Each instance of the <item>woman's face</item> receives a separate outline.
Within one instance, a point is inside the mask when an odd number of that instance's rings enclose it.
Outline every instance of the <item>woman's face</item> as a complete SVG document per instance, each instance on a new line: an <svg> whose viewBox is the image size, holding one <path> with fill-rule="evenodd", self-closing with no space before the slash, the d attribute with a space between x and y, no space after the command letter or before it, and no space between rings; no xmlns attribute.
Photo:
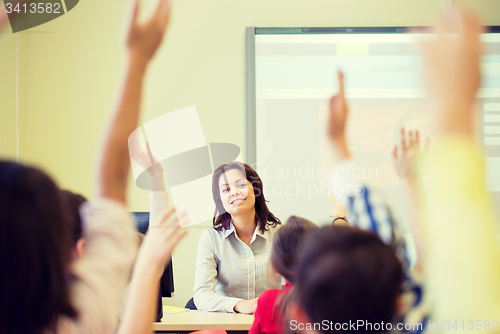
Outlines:
<svg viewBox="0 0 500 334"><path fill-rule="evenodd" d="M240 169L231 169L222 174L219 179L219 190L221 201L225 210L232 215L244 214L255 210L255 198L253 186L251 184L246 178Z"/></svg>

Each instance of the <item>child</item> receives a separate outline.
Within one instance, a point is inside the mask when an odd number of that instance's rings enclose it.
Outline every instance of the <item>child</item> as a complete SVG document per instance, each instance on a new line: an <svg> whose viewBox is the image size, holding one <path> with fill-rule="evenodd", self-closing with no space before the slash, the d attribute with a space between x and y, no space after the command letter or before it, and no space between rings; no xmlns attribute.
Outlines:
<svg viewBox="0 0 500 334"><path fill-rule="evenodd" d="M387 332L397 308L397 304L403 278L402 265L390 246L386 245L374 234L360 229L342 226L326 226L310 234L304 244L302 255L297 266L296 282L292 291L292 299L288 308L289 321L286 325L291 331L325 333L335 331L350 331L358 333L368 333Z"/></svg>
<svg viewBox="0 0 500 334"><path fill-rule="evenodd" d="M72 261L75 261L83 255L85 251L85 237L83 232L84 228L80 217L79 210L87 200L84 196L67 190L62 191L64 205L67 207L67 221L70 227L71 233L71 255ZM161 321L163 315L161 295L159 293L157 301L157 312L155 321L157 322ZM122 307L120 309L120 317L123 318L123 312L129 289L130 283L125 290L122 303ZM137 232L137 240L139 248L143 242L144 236L141 232Z"/></svg>
<svg viewBox="0 0 500 334"><path fill-rule="evenodd" d="M477 118L473 111L480 82L481 33L483 29L479 20L473 13L458 7L437 29L437 39L422 44L424 76L438 138L433 143L433 152L429 155L426 171L426 193L428 201L428 215L421 221L424 250L428 252L426 267L429 282L433 284L435 299L435 309L434 316L445 331L452 326L462 332L475 330L493 331L498 329L498 316L500 312L500 252L497 236L497 221L486 186L484 157L477 144L474 128Z"/></svg>
<svg viewBox="0 0 500 334"><path fill-rule="evenodd" d="M271 289L267 290L259 297L257 308L255 314L255 319L251 328L248 334L266 333L283 333L283 321L279 309L285 293L290 290L295 282L295 272L297 264L297 259L301 251L303 241L310 232L318 228L315 224L306 219L294 216L291 216L287 221L275 234L271 252L271 264L275 271L284 277L286 281L285 290Z"/></svg>
<svg viewBox="0 0 500 334"><path fill-rule="evenodd" d="M12 162L0 161L0 208L2 215L0 226L0 332L15 334L68 333L112 333L116 326L118 309L123 291L128 281L137 250L136 232L131 217L127 212L125 194L129 165L127 138L138 125L142 79L148 64L160 44L168 19L168 1L160 0L152 16L143 24L137 24L137 5L127 32L127 71L119 102L113 114L100 151L96 187L96 197L83 207L83 219L87 228L86 239L86 250L82 256L70 265L70 237L65 209L60 190L49 176L37 169ZM148 271L137 284L143 284L161 268L176 242L181 236L175 228L176 219L171 211L154 223L162 228L151 234L151 247L167 242L160 252L156 247L143 248L140 257L142 266L147 267ZM135 315L146 323L143 331L135 330L142 328L129 326L133 333L150 333L154 314L154 302L152 309L146 308Z"/></svg>
<svg viewBox="0 0 500 334"><path fill-rule="evenodd" d="M364 181L343 172L338 175L345 175L345 177L330 180L338 187L342 187L343 191L337 198L342 206L347 209L346 219L349 225L372 233L378 236L384 243L392 248L402 264L404 273L404 280L402 288L401 306L393 320L397 322L412 322L419 323L418 329L426 322L428 305L424 301L424 295L422 286L416 277L419 274L410 268L405 241L392 215L389 207L383 199L382 194ZM348 147L345 132L348 115L347 102L344 95L343 74L339 71L338 76L340 92L330 100L330 118L328 132L334 152L339 161L336 167L343 170L347 170L352 167L355 162ZM421 332L412 328L407 332L414 333Z"/></svg>

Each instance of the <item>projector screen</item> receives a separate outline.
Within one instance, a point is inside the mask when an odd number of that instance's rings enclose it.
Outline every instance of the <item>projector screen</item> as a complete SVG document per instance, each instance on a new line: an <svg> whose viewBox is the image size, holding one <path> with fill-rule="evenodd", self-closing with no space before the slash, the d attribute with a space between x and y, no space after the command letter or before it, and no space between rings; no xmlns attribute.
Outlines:
<svg viewBox="0 0 500 334"><path fill-rule="evenodd" d="M393 167L391 153L395 144L400 142L400 131L402 127L412 130L420 130L422 139L430 137L429 116L425 101L417 39L427 35L406 33L404 28L251 28L247 32L247 163L253 164L263 181L265 195L271 211L283 221L293 214L305 217L320 225L330 223L334 202L328 194L327 179L333 165L330 146L326 136L326 125L328 113L328 100L337 90L336 73L339 68L345 73L345 87L350 109L347 132L350 149L364 169L353 166L351 172L380 189L405 233L409 233L406 195ZM485 55L482 59L483 80L478 96L478 135L486 151L486 166L488 187L493 193L500 207L500 95L500 37L498 27L490 27L491 32L481 36L485 46Z"/></svg>

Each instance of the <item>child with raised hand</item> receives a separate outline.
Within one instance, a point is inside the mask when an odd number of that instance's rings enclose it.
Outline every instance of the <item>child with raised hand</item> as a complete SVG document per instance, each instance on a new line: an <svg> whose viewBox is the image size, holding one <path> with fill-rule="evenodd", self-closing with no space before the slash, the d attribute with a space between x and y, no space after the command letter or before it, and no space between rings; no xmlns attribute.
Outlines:
<svg viewBox="0 0 500 334"><path fill-rule="evenodd" d="M424 74L429 100L433 109L434 122L438 137L428 158L426 173L426 193L429 205L427 213L421 224L426 254L426 274L435 299L435 318L444 326L457 324L459 331L481 330L485 331L494 330L500 313L500 251L496 236L496 219L486 187L483 155L473 137L473 110L480 81L480 63L481 49L480 34L483 30L478 18L470 11L457 7L455 11L436 28L437 38L421 44Z"/></svg>
<svg viewBox="0 0 500 334"><path fill-rule="evenodd" d="M343 191L335 196L341 205L347 210L346 220L349 226L359 228L375 234L386 244L392 247L402 264L405 278L403 282L402 291L403 298L398 313L393 320L400 323L410 318L415 322L425 322L426 312L422 307L423 291L421 285L415 277L410 267L405 241L397 224L394 220L389 207L384 200L380 192L372 187L364 180L357 179L349 170L357 162L351 157L346 138L346 125L348 117L348 108L344 93L344 74L338 71L339 92L330 99L330 117L328 125L328 135L331 141L333 150L338 162L336 167L344 171L338 174L338 178L330 180L334 190L341 186Z"/></svg>
<svg viewBox="0 0 500 334"><path fill-rule="evenodd" d="M302 251L303 242L308 234L318 228L315 224L306 219L294 216L291 216L281 228L275 233L271 251L271 264L276 272L285 278L286 282L284 290L274 289L268 289L259 297L254 322L248 334L267 333L265 334L283 333L285 328L284 319L281 312L283 308L284 294L291 289L295 281L295 273L298 263L298 259Z"/></svg>
<svg viewBox="0 0 500 334"><path fill-rule="evenodd" d="M101 151L99 155L95 197L82 210L85 225L86 252L70 265L70 238L65 210L60 190L46 174L36 169L11 162L0 162L0 207L3 217L0 227L0 333L100 333L105 334L112 333L116 327L118 311L123 291L129 279L131 269L137 253L136 229L131 217L126 210L125 190L129 167L127 137L138 126L142 81L147 65L160 43L168 18L168 1L159 1L156 11L143 25L136 22L137 5L127 33L127 62L126 75L118 102L104 136ZM177 240L171 236L166 238L172 246Z"/></svg>

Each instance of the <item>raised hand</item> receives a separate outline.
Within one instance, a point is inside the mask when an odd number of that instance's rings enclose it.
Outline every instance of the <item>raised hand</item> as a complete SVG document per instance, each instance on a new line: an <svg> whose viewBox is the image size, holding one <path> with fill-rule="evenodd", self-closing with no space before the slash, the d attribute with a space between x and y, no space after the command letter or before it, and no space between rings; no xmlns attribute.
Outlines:
<svg viewBox="0 0 500 334"><path fill-rule="evenodd" d="M163 272L163 268L168 262L173 250L177 244L187 233L187 231L181 231L180 228L179 219L176 215L174 207L170 207L158 221L152 223L149 228L145 238L139 251L138 261L142 261L148 265L158 265L162 268L161 272Z"/></svg>
<svg viewBox="0 0 500 334"><path fill-rule="evenodd" d="M119 90L119 95L107 129L104 133L102 148L99 155L97 189L97 196L111 198L124 203L126 202L126 181L128 177L129 165L129 147L127 138L137 129L140 111L143 81L148 63L160 44L167 25L170 8L168 0L159 0L153 12L145 22L139 23L137 19L139 8L139 0L132 0L132 10L131 17L127 26L126 35L127 53L128 61L122 86Z"/></svg>
<svg viewBox="0 0 500 334"><path fill-rule="evenodd" d="M422 271L424 259L422 232L421 233L420 225L422 222L421 212L427 207L427 201L425 197L420 176L422 171L420 170L423 160L426 156L429 148L429 141L426 141L425 147L421 150L419 131L414 132L409 131L407 137L404 128L401 131L401 141L400 148L395 146L393 152L393 160L396 171L403 182L408 198L410 217L410 229L412 233L416 248L417 254L417 261L415 265L415 269L420 272Z"/></svg>
<svg viewBox="0 0 500 334"><path fill-rule="evenodd" d="M158 162L158 159L152 154L148 142L141 141L142 132L136 130L130 135L128 140L129 150L129 154L132 160L142 168L148 172L150 179L150 189L156 191L165 191L165 185L163 172L164 172L162 164Z"/></svg>
<svg viewBox="0 0 500 334"><path fill-rule="evenodd" d="M421 42L421 51L423 59L425 81L429 98L432 105L436 110L437 128L440 133L469 135L473 132L471 119L475 96L480 83L480 68L481 44L479 35L483 30L479 19L470 11L458 7L446 21L442 20L435 30L437 37L435 41Z"/></svg>
<svg viewBox="0 0 500 334"><path fill-rule="evenodd" d="M129 297L125 306L125 312L117 332L119 334L152 333L152 326L156 312L156 303L158 296L159 281L166 265L170 259L171 253L179 241L186 235L187 231L180 231L179 219L176 217L174 208L170 208L159 220L153 222L148 231L140 249L134 268L130 289Z"/></svg>
<svg viewBox="0 0 500 334"><path fill-rule="evenodd" d="M158 162L156 158L152 155L150 155L149 143L147 141L144 148L143 142L140 137L143 133L135 130L130 136L128 140L129 148L129 153L132 159L140 166L145 169L147 169L154 164Z"/></svg>
<svg viewBox="0 0 500 334"><path fill-rule="evenodd" d="M336 140L340 138L345 136L345 127L348 113L348 109L344 91L344 76L342 72L338 71L337 75L338 79L339 90L337 94L331 97L330 102L330 112L328 132L329 137L333 140Z"/></svg>
<svg viewBox="0 0 500 334"><path fill-rule="evenodd" d="M409 130L408 139L406 137L404 127L401 131L401 141L400 148L396 145L393 150L393 160L396 171L400 178L401 178L405 181L410 182L416 181L419 177L418 169L423 159L426 155L429 147L429 142L427 141L424 149L422 150L420 146L420 138L418 130L414 133Z"/></svg>
<svg viewBox="0 0 500 334"><path fill-rule="evenodd" d="M130 61L146 66L153 56L161 43L164 34L169 21L170 7L170 0L157 0L156 7L146 20L142 22L138 22L139 5L142 0L132 0L132 10L126 33L126 48L127 46Z"/></svg>
<svg viewBox="0 0 500 334"><path fill-rule="evenodd" d="M348 114L348 109L347 102L345 98L344 87L344 74L339 70L337 74L338 78L339 92L330 99L330 110L328 126L328 135L333 145L336 154L341 160L351 156L347 147L346 134L346 125Z"/></svg>

